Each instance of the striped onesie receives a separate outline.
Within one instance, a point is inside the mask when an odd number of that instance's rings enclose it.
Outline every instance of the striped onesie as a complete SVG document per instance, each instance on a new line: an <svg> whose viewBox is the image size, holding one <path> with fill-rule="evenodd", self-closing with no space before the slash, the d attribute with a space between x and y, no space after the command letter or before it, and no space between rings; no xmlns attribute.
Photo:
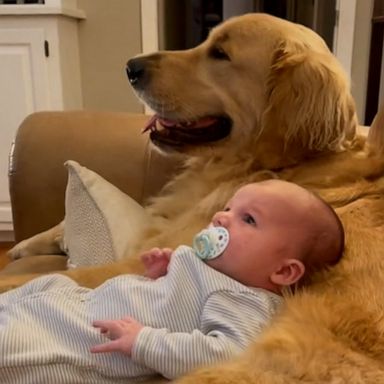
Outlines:
<svg viewBox="0 0 384 384"><path fill-rule="evenodd" d="M168 378L174 378L184 374L196 367L227 359L240 352L260 333L282 301L281 297L265 290L247 287L208 266L195 255L192 249L182 245L173 253L166 276L153 280L138 275L121 275L111 279L95 289L81 287L68 277L61 275L49 275L36 279L17 289L0 295L0 383L13 384L120 383L133 382L158 373ZM138 336L130 358L119 352L95 354L90 353L90 347L109 340L91 325L94 320L117 319L131 315L145 326Z"/></svg>

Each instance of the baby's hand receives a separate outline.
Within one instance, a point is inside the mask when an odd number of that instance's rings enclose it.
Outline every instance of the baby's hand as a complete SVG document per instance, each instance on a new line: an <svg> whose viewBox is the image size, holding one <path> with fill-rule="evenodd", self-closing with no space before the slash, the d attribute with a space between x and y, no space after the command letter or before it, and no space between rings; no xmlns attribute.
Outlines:
<svg viewBox="0 0 384 384"><path fill-rule="evenodd" d="M97 328L99 328L101 333L106 335L111 341L91 347L91 353L116 352L121 352L130 356L137 336L144 326L133 318L129 317L126 317L120 320L106 320L94 321L92 325Z"/></svg>
<svg viewBox="0 0 384 384"><path fill-rule="evenodd" d="M141 259L146 269L144 275L150 278L155 279L160 277L166 275L168 266L173 250L169 248L162 248L164 249L157 248L153 248L146 252L141 255Z"/></svg>

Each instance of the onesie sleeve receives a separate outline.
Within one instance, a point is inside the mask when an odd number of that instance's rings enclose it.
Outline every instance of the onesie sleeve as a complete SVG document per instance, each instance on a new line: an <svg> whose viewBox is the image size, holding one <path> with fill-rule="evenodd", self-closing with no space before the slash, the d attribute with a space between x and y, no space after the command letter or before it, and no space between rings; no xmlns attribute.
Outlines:
<svg viewBox="0 0 384 384"><path fill-rule="evenodd" d="M275 311L275 305L269 300L267 295L260 295L250 292L238 293L223 291L213 293L206 302L201 315L201 324L199 330L194 330L190 333L174 333L166 329L156 329L146 326L139 334L132 352L132 359L137 362L143 364L170 379L176 378L198 367L229 359L246 348L250 342L256 338Z"/></svg>

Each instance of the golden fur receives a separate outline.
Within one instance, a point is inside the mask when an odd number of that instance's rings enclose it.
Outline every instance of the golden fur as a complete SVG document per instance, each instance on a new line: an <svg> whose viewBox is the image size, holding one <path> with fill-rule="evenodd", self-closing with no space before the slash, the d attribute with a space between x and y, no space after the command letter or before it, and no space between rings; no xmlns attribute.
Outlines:
<svg viewBox="0 0 384 384"><path fill-rule="evenodd" d="M178 149L188 155L184 168L147 207L153 217L151 226L137 243L136 251L154 246L173 246L190 241L192 234L206 225L214 211L221 208L230 195L242 184L273 177L295 182L314 191L335 207L344 224L346 232L346 246L344 258L335 268L315 277L313 284L304 291L288 298L286 307L260 339L238 358L222 365L204 368L179 380L183 383L252 383L256 384L309 383L384 383L384 299L380 289L384 280L383 233L384 215L384 116L378 116L367 138L356 133L356 116L348 84L340 66L319 37L306 28L264 14L254 14L231 19L213 31L207 41L192 50L160 53L142 58L151 77L145 88L137 90L139 96L163 117L176 120L190 120L206 116L229 116L233 123L230 136L216 143L183 146ZM120 273L141 270L136 259L128 256L124 262L108 266L68 271L70 275L84 285L95 286L109 277ZM0 281L0 291L26 282L31 276L16 276ZM222 58L221 49L229 56L230 60Z"/></svg>

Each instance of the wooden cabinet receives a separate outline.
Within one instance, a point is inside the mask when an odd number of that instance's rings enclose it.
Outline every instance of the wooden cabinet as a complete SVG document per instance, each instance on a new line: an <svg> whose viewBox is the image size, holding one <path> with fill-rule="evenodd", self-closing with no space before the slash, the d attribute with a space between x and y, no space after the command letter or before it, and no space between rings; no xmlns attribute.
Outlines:
<svg viewBox="0 0 384 384"><path fill-rule="evenodd" d="M8 158L13 138L20 123L30 113L41 110L54 110L77 109L82 108L82 102L78 38L78 22L86 16L77 7L76 1L45 0L45 4L31 5L0 5L0 241L12 240L12 219L7 176Z"/></svg>

